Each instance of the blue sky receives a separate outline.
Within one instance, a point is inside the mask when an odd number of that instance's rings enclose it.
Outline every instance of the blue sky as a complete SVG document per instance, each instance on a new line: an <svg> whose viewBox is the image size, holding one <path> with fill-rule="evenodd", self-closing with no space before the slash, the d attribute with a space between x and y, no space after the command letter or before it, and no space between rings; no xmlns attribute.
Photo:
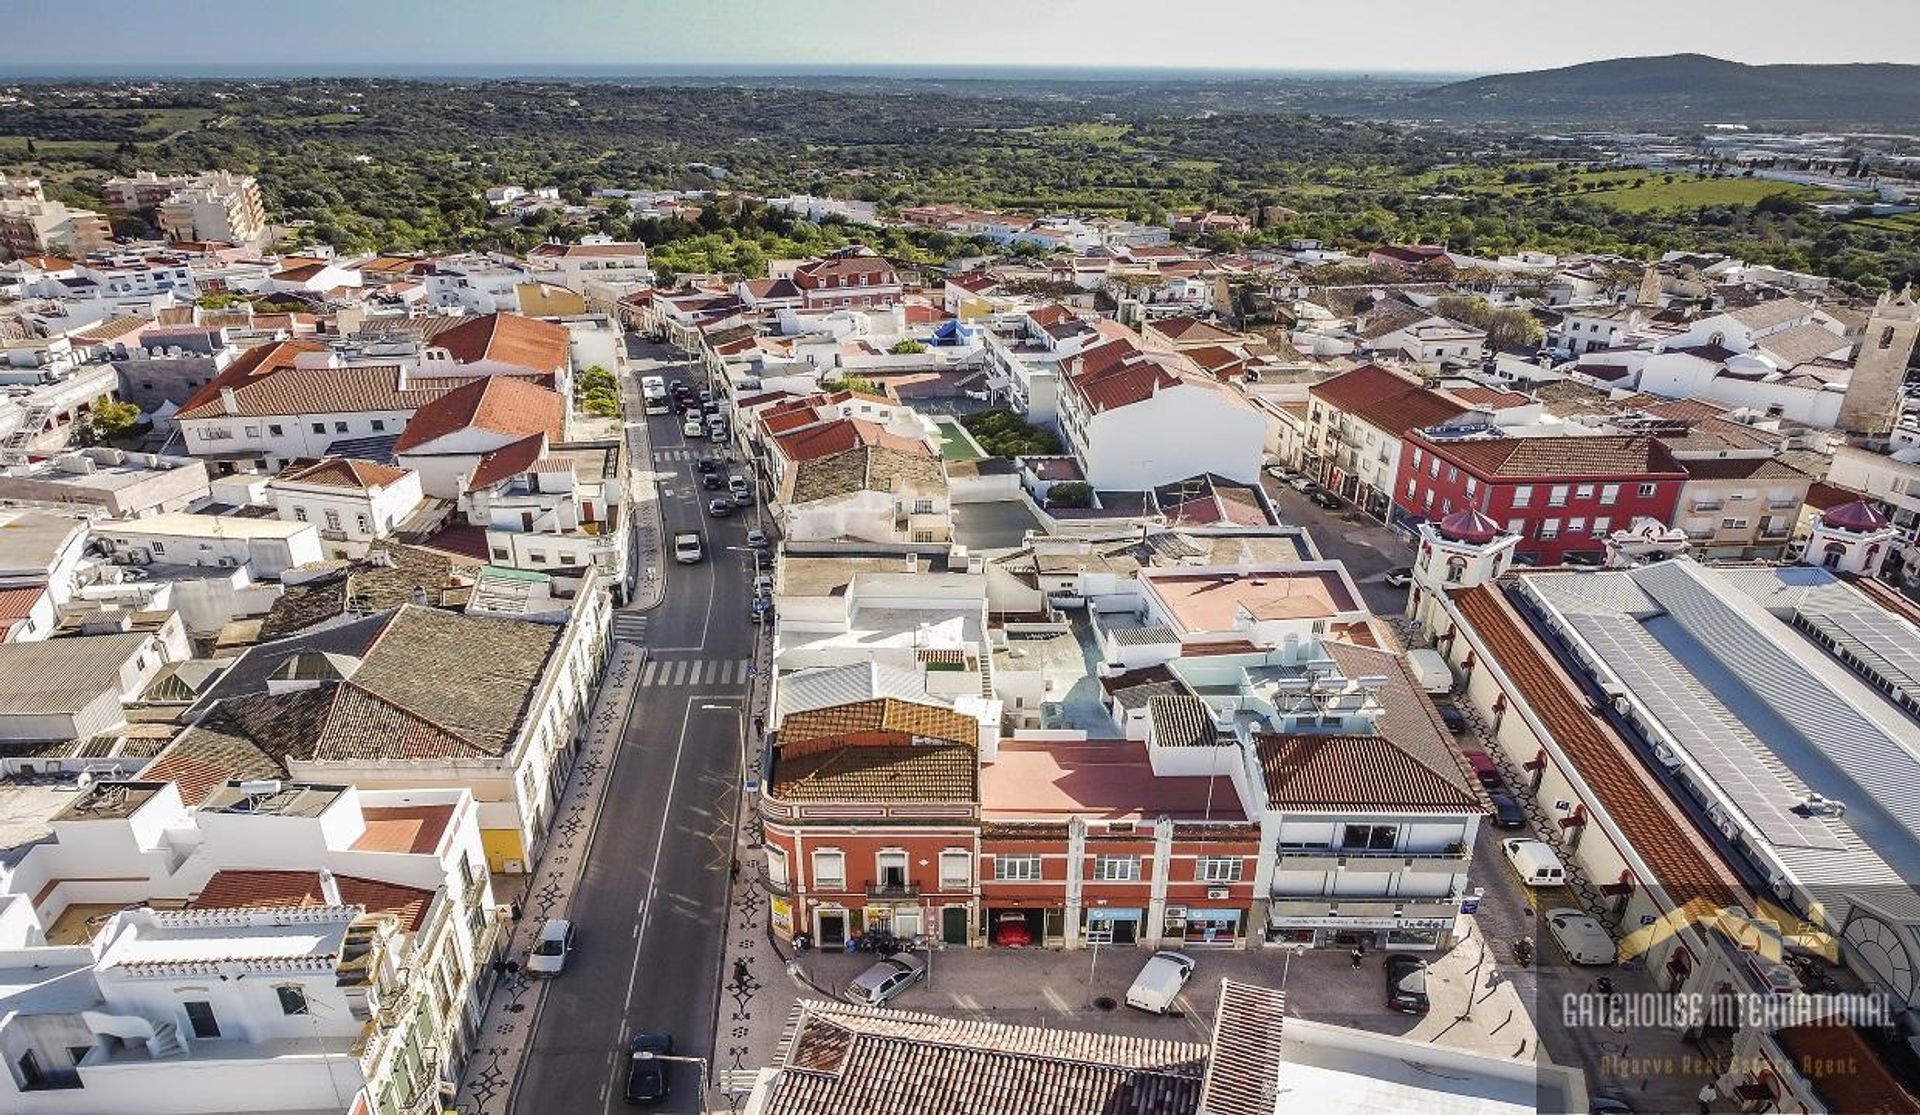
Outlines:
<svg viewBox="0 0 1920 1115"><path fill-rule="evenodd" d="M392 0L4 0L9 16L8 65L83 64L90 70L233 62L314 69L328 63L378 65L700 64L801 65L930 63L980 65L1272 68L1464 73L1549 67L1605 57L1697 51L1752 62L1920 62L1920 1L1899 0L1849 9L1844 17L1816 18L1803 0L1608 0L1600 4L1534 0L1033 0Z"/></svg>

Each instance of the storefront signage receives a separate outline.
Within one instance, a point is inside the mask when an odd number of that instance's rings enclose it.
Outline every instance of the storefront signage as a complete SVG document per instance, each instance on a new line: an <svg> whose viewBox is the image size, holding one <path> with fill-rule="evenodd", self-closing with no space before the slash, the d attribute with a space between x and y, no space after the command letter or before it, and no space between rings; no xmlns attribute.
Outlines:
<svg viewBox="0 0 1920 1115"><path fill-rule="evenodd" d="M1436 918L1394 918L1336 917L1275 917L1270 919L1270 925L1277 929L1329 928L1334 929L1415 929L1442 930L1452 928L1452 919Z"/></svg>
<svg viewBox="0 0 1920 1115"><path fill-rule="evenodd" d="M771 920L773 929L783 937L790 936L792 932L792 906L790 900L774 896L771 900Z"/></svg>

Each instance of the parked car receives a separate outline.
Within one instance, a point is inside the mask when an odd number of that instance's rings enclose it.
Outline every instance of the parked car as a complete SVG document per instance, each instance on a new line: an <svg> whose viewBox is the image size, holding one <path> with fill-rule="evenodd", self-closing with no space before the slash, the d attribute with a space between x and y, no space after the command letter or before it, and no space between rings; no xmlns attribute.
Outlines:
<svg viewBox="0 0 1920 1115"><path fill-rule="evenodd" d="M1543 912L1550 932L1561 949L1572 963L1579 965L1610 965L1616 960L1617 948L1612 937L1598 920L1582 911L1570 908L1554 908Z"/></svg>
<svg viewBox="0 0 1920 1115"><path fill-rule="evenodd" d="M1456 735L1466 732L1469 726L1465 715L1456 706L1443 704L1436 707L1443 724L1448 731Z"/></svg>
<svg viewBox="0 0 1920 1115"><path fill-rule="evenodd" d="M679 532L674 535L674 556L677 563L688 564L698 563L704 557L701 536L696 532Z"/></svg>
<svg viewBox="0 0 1920 1115"><path fill-rule="evenodd" d="M1395 567L1387 571L1384 580L1390 587L1401 588L1409 586L1412 580L1413 572L1412 567Z"/></svg>
<svg viewBox="0 0 1920 1115"><path fill-rule="evenodd" d="M687 438L695 438L703 436L705 429L704 424L696 417L690 415L684 420L682 428L683 436Z"/></svg>
<svg viewBox="0 0 1920 1115"><path fill-rule="evenodd" d="M774 591L775 577L769 572L761 572L756 575L754 582L754 592L756 596L762 596L771 597Z"/></svg>
<svg viewBox="0 0 1920 1115"><path fill-rule="evenodd" d="M674 1047L672 1036L656 1032L639 1032L629 1041L629 1071L622 1098L629 1104L654 1104L665 1100L671 1092L667 1069L672 1062L662 1059L662 1055L671 1055Z"/></svg>
<svg viewBox="0 0 1920 1115"><path fill-rule="evenodd" d="M1308 493L1308 498L1310 502L1324 509L1333 510L1340 510L1345 506L1344 502L1337 496L1325 489L1316 489Z"/></svg>
<svg viewBox="0 0 1920 1115"><path fill-rule="evenodd" d="M743 508L753 506L754 498L752 491L741 491L737 490L732 492L731 497L734 506Z"/></svg>
<svg viewBox="0 0 1920 1115"><path fill-rule="evenodd" d="M1401 953L1388 955L1385 960L1386 995L1389 1008L1403 1013L1424 1014L1431 1008L1427 985L1428 962L1410 954Z"/></svg>
<svg viewBox="0 0 1920 1115"><path fill-rule="evenodd" d="M713 403L715 396L711 389L702 388L697 393L700 401L703 405Z"/></svg>
<svg viewBox="0 0 1920 1115"><path fill-rule="evenodd" d="M1523 829L1526 825L1526 814L1516 798L1507 793L1492 793L1490 798L1494 811L1494 826L1503 829Z"/></svg>
<svg viewBox="0 0 1920 1115"><path fill-rule="evenodd" d="M1289 486L1302 493L1310 493L1315 490L1317 486L1313 480L1303 475L1296 475L1286 480Z"/></svg>
<svg viewBox="0 0 1920 1115"><path fill-rule="evenodd" d="M764 622L773 615L773 603L771 598L767 596L755 596L752 601L750 607L750 614L753 621L757 623Z"/></svg>
<svg viewBox="0 0 1920 1115"><path fill-rule="evenodd" d="M926 971L925 962L911 953L903 953L882 959L849 982L841 995L848 1001L860 1005L881 1006L901 994L914 983L924 978Z"/></svg>
<svg viewBox="0 0 1920 1115"><path fill-rule="evenodd" d="M1010 911L1001 913L994 925L992 937L995 946L1013 948L1030 946L1034 941L1031 926L1026 916L1017 912Z"/></svg>
<svg viewBox="0 0 1920 1115"><path fill-rule="evenodd" d="M1521 882L1530 887L1558 887L1566 882L1565 869L1551 847L1542 841L1525 838L1509 838L1502 841L1502 849Z"/></svg>
<svg viewBox="0 0 1920 1115"><path fill-rule="evenodd" d="M1196 966L1196 960L1182 953L1173 951L1158 951L1151 956L1127 992L1126 1005L1160 1015L1168 1013L1178 995L1190 978Z"/></svg>
<svg viewBox="0 0 1920 1115"><path fill-rule="evenodd" d="M748 531L746 537L747 546L759 549L763 549L769 547L769 538L764 530L756 528Z"/></svg>
<svg viewBox="0 0 1920 1115"><path fill-rule="evenodd" d="M755 571L761 574L768 571L772 568L773 558L770 552L764 549L750 547L751 562Z"/></svg>
<svg viewBox="0 0 1920 1115"><path fill-rule="evenodd" d="M528 953L524 970L528 976L556 976L562 972L574 945L574 929L568 919L550 918L542 924L539 934Z"/></svg>
<svg viewBox="0 0 1920 1115"><path fill-rule="evenodd" d="M1496 763L1485 751L1474 748L1465 748L1461 753L1482 785L1492 789L1501 787L1504 783L1503 777Z"/></svg>
<svg viewBox="0 0 1920 1115"><path fill-rule="evenodd" d="M1296 471L1285 466L1277 465L1268 465L1264 470L1267 475L1278 481L1289 482L1298 475Z"/></svg>
<svg viewBox="0 0 1920 1115"><path fill-rule="evenodd" d="M733 502L726 498L717 498L708 502L707 509L709 515L716 518L722 518L730 516L733 510Z"/></svg>

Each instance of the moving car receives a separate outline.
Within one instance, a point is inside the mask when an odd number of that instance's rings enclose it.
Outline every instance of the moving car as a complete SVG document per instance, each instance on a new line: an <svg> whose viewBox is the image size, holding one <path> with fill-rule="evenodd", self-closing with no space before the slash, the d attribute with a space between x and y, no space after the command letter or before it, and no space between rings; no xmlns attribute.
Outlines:
<svg viewBox="0 0 1920 1115"><path fill-rule="evenodd" d="M1411 567L1396 567L1387 571L1384 579L1386 584L1395 588L1402 588L1411 585L1413 571Z"/></svg>
<svg viewBox="0 0 1920 1115"><path fill-rule="evenodd" d="M721 472L721 461L716 457L709 455L703 455L696 460L696 468L702 474L713 474Z"/></svg>
<svg viewBox="0 0 1920 1115"><path fill-rule="evenodd" d="M1010 948L1025 947L1033 944L1033 934L1028 919L1022 914L1010 911L1000 914L993 928L993 942L996 946Z"/></svg>
<svg viewBox="0 0 1920 1115"><path fill-rule="evenodd" d="M701 421L697 418L689 416L684 422L682 427L683 437L694 438L702 436L704 432L704 427Z"/></svg>
<svg viewBox="0 0 1920 1115"><path fill-rule="evenodd" d="M1502 847L1509 861L1523 884L1532 887L1555 887L1563 885L1566 880L1565 869L1550 846L1538 840L1523 838L1510 838L1502 841Z"/></svg>
<svg viewBox="0 0 1920 1115"><path fill-rule="evenodd" d="M1410 954L1400 953L1387 956L1385 962L1387 1004L1389 1008L1403 1013L1422 1014L1429 1012L1430 1002L1427 986L1428 965L1426 961Z"/></svg>
<svg viewBox="0 0 1920 1115"><path fill-rule="evenodd" d="M1130 1007L1158 1014L1167 1014L1178 995L1190 978L1197 962L1185 954L1174 951L1158 951L1151 956L1127 992L1126 1004Z"/></svg>
<svg viewBox="0 0 1920 1115"><path fill-rule="evenodd" d="M733 502L725 498L717 498L710 501L706 507L710 517L721 518L730 516L733 510Z"/></svg>
<svg viewBox="0 0 1920 1115"><path fill-rule="evenodd" d="M550 918L542 924L539 934L529 951L524 968L528 976L555 976L562 972L574 945L574 930L568 919Z"/></svg>
<svg viewBox="0 0 1920 1115"><path fill-rule="evenodd" d="M1494 826L1503 829L1520 829L1526 827L1526 816L1524 810L1519 803L1512 795L1504 793L1492 793L1490 798L1494 811Z"/></svg>
<svg viewBox="0 0 1920 1115"><path fill-rule="evenodd" d="M1461 753L1482 785L1490 789L1499 788L1504 784L1504 779L1496 763L1485 751L1474 748L1465 748Z"/></svg>
<svg viewBox="0 0 1920 1115"><path fill-rule="evenodd" d="M914 983L924 978L926 970L924 961L910 953L904 953L882 959L849 982L842 994L847 1001L860 1005L881 1006L902 993Z"/></svg>
<svg viewBox="0 0 1920 1115"><path fill-rule="evenodd" d="M704 490L726 490L725 478L716 472L701 473L701 485Z"/></svg>
<svg viewBox="0 0 1920 1115"><path fill-rule="evenodd" d="M671 1062L662 1059L661 1055L670 1055L673 1051L673 1040L670 1035L656 1032L641 1032L634 1035L629 1044L629 1071L622 1098L629 1104L654 1104L666 1099L670 1092L667 1068Z"/></svg>
<svg viewBox="0 0 1920 1115"><path fill-rule="evenodd" d="M1616 959L1616 946L1611 936L1599 921L1582 911L1570 908L1553 908L1543 914L1553 938L1571 962L1577 965L1611 965Z"/></svg>
<svg viewBox="0 0 1920 1115"><path fill-rule="evenodd" d="M1308 493L1308 500L1323 509L1338 510L1344 507L1343 501L1331 492L1324 489L1316 489Z"/></svg>
<svg viewBox="0 0 1920 1115"><path fill-rule="evenodd" d="M679 532L674 535L674 556L677 563L692 564L701 561L703 557L703 551L700 534L693 532Z"/></svg>

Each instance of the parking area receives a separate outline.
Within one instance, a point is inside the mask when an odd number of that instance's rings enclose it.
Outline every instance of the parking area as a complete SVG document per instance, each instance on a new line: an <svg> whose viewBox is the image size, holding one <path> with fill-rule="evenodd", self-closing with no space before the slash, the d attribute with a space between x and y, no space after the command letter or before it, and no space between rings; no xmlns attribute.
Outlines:
<svg viewBox="0 0 1920 1115"><path fill-rule="evenodd" d="M1296 489L1263 473L1262 479L1267 495L1285 522L1305 527L1325 558L1344 562L1371 609L1381 615L1397 614L1404 608L1407 590L1385 584L1387 570L1408 565L1413 557L1413 548L1404 535L1348 506L1340 510L1321 509Z"/></svg>

